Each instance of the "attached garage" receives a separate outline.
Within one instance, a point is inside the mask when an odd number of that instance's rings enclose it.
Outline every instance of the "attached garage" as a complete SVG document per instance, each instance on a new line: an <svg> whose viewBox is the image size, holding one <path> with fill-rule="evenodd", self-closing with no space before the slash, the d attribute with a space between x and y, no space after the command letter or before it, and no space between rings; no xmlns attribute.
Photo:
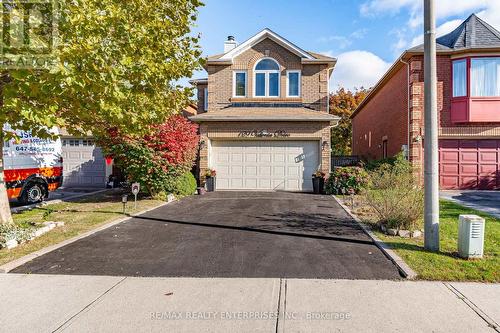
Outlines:
<svg viewBox="0 0 500 333"><path fill-rule="evenodd" d="M62 146L63 158L63 187L79 188L90 187L96 188L105 187L106 175L106 164L105 159L100 148L95 146L95 142L90 138L77 138L71 137L62 139L63 147Z"/></svg>
<svg viewBox="0 0 500 333"><path fill-rule="evenodd" d="M500 189L500 140L440 140L439 146L440 166L440 185L442 189L482 189L487 190Z"/></svg>
<svg viewBox="0 0 500 333"><path fill-rule="evenodd" d="M299 191L312 191L312 174L319 169L321 164L319 151L320 147L320 141L281 141L254 140L250 141L212 141L211 164L217 171L217 189L224 190L276 190Z"/></svg>

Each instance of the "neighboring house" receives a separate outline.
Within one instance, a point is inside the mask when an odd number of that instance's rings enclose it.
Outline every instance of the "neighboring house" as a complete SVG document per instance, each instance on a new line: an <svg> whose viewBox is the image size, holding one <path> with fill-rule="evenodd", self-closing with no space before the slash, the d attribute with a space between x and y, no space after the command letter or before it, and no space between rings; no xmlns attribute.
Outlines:
<svg viewBox="0 0 500 333"><path fill-rule="evenodd" d="M439 157L440 185L442 189L500 189L500 32L474 15L472 15L454 31L437 39L438 112L439 116ZM395 155L402 150L407 155L417 174L422 177L423 168L424 108L424 79L423 46L421 45L404 52L384 76L352 115L353 135L353 153L371 160Z"/></svg>
<svg viewBox="0 0 500 333"><path fill-rule="evenodd" d="M269 29L265 29L238 46L232 35L224 44L224 54L208 57L205 67L208 73L208 79L192 80L198 90L198 114L190 119L200 124L200 173L201 177L209 168L217 171L217 190L275 190L308 191L312 189L312 174L319 169L327 174L330 170L330 127L338 121L338 117L328 114L328 82L337 59L305 51Z"/></svg>

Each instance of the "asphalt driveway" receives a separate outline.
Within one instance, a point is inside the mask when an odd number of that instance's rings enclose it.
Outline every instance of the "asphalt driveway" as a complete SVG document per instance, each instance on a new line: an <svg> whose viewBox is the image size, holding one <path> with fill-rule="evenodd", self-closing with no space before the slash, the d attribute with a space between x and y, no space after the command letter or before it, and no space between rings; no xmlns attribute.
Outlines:
<svg viewBox="0 0 500 333"><path fill-rule="evenodd" d="M468 190L466 191L441 191L440 194L441 198L453 201L467 207L475 209L492 215L500 219L500 191L478 191Z"/></svg>
<svg viewBox="0 0 500 333"><path fill-rule="evenodd" d="M372 242L360 228L331 197L308 194L280 192L216 192L201 196L193 196L160 208L97 233L39 257L15 269L15 273L69 274L88 275L189 277L271 277L304 278L387 279L396 279L400 277L397 269Z"/></svg>

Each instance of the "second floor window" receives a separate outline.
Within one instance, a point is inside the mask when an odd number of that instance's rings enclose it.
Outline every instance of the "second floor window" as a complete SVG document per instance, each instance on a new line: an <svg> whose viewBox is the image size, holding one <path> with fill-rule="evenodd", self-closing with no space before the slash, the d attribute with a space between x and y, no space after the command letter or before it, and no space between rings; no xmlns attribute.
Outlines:
<svg viewBox="0 0 500 333"><path fill-rule="evenodd" d="M254 97L279 97L280 85L279 86L280 69L279 65L274 59L268 58L264 58L257 63L254 70Z"/></svg>
<svg viewBox="0 0 500 333"><path fill-rule="evenodd" d="M452 81L453 83L453 97L500 97L500 57L479 57L475 58L470 58L454 60L452 65L453 77ZM468 80L469 82L469 93L468 90Z"/></svg>
<svg viewBox="0 0 500 333"><path fill-rule="evenodd" d="M246 97L246 71L235 71L234 74L233 78L234 84L233 96L236 97Z"/></svg>
<svg viewBox="0 0 500 333"><path fill-rule="evenodd" d="M465 58L461 60L457 60L453 62L453 97L460 97L467 96L467 62Z"/></svg>
<svg viewBox="0 0 500 333"><path fill-rule="evenodd" d="M299 70L289 70L291 71L287 71L287 97L300 97L300 76L301 74Z"/></svg>
<svg viewBox="0 0 500 333"><path fill-rule="evenodd" d="M471 59L471 97L500 97L500 57L495 58L475 58Z"/></svg>

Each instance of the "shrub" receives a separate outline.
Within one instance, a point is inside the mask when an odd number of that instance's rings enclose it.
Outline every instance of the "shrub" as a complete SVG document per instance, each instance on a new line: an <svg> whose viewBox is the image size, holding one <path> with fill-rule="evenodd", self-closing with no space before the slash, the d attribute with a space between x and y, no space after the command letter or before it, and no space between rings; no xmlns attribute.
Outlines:
<svg viewBox="0 0 500 333"><path fill-rule="evenodd" d="M370 172L370 185L366 193L366 198L367 202L375 211L379 218L379 222L390 228L401 229L414 230L423 215L423 211L424 201L422 188L416 184L410 163L401 156L398 156L393 164L386 163L381 165L375 170Z"/></svg>
<svg viewBox="0 0 500 333"><path fill-rule="evenodd" d="M327 194L333 194L337 195L342 194L358 194L361 190L367 186L368 176L366 172L363 168L357 167L340 167L335 169L329 176L326 182L325 186L325 190Z"/></svg>
<svg viewBox="0 0 500 333"><path fill-rule="evenodd" d="M192 173L191 172L187 172L182 175L176 178L175 187L172 191L175 194L182 196L186 196L191 195L196 191L197 185L196 180Z"/></svg>
<svg viewBox="0 0 500 333"><path fill-rule="evenodd" d="M187 182L186 173L188 173L193 165L196 157L198 140L197 125L180 116L176 115L169 118L164 124L152 126L148 135L139 138L123 136L115 131L110 130L110 138L100 141L106 153L114 158L115 163L121 168L130 181L139 182L152 195L156 197L166 197L166 193L175 193L180 190L183 194L189 188L187 184L191 184L191 179Z"/></svg>

